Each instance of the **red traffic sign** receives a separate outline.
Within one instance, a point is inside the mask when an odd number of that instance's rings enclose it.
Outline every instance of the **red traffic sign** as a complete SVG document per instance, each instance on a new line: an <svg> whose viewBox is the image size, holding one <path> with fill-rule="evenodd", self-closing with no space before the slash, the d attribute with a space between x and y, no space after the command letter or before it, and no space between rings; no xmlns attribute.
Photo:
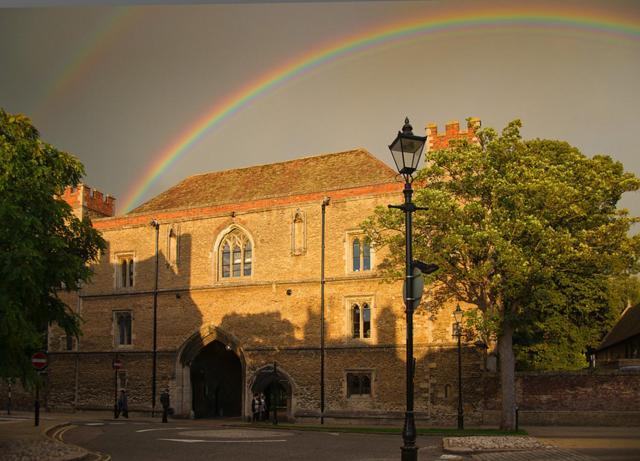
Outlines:
<svg viewBox="0 0 640 461"><path fill-rule="evenodd" d="M113 361L112 365L114 369L119 369L123 367L123 363L121 360L117 359Z"/></svg>
<svg viewBox="0 0 640 461"><path fill-rule="evenodd" d="M46 353L41 351L37 352L36 352L32 355L31 360L33 367L37 370L43 370L47 367L48 363L48 358Z"/></svg>

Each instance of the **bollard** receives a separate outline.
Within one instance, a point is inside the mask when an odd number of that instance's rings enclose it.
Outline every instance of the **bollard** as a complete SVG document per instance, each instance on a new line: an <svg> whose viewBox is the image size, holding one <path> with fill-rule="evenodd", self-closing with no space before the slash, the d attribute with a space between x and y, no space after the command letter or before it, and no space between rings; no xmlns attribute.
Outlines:
<svg viewBox="0 0 640 461"><path fill-rule="evenodd" d="M516 405L515 410L515 430L518 431L519 429L519 409Z"/></svg>

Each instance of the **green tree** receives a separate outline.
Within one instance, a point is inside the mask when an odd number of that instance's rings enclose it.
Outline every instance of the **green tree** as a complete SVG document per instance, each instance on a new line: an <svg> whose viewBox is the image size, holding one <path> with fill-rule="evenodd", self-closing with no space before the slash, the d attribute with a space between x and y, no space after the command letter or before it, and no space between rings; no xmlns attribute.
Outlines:
<svg viewBox="0 0 640 461"><path fill-rule="evenodd" d="M68 186L77 186L84 172L82 164L74 157L43 142L28 118L22 115L10 115L0 108L0 378L17 377L28 383L35 379L30 362L30 353L43 347L48 326L56 324L63 328L68 335L80 334L79 317L58 297L61 288L71 291L77 290L80 284L90 279L91 271L88 263L96 258L105 247L105 242L87 219L80 220L73 214L69 205L59 197Z"/></svg>
<svg viewBox="0 0 640 461"><path fill-rule="evenodd" d="M615 206L624 192L638 190L640 182L634 175L625 172L622 165L606 156L587 157L565 142L546 140L521 140L519 121L513 121L498 135L492 128L477 132L479 142L455 141L447 149L428 152L424 168L418 173L415 183L415 203L430 210L415 214L414 248L416 258L438 264L441 270L431 275L432 308L437 308L452 300L464 301L478 307L470 317L477 333L487 341L497 340L502 394L501 429L514 429L515 383L514 339L523 341L533 351L551 337L563 339L557 343L568 350L564 353L575 360L575 354L581 354L588 323L610 318L607 290L612 278L638 271L640 238L627 236L630 225L637 220ZM401 276L404 249L402 216L394 211L380 208L362 225L377 246L389 246L389 255L381 266L389 277Z"/></svg>

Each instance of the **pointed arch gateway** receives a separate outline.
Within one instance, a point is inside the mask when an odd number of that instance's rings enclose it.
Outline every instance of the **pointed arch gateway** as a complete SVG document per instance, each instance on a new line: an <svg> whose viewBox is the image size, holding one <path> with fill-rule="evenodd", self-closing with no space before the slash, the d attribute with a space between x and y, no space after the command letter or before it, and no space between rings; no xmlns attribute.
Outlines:
<svg viewBox="0 0 640 461"><path fill-rule="evenodd" d="M183 344L177 353L175 380L176 385L174 405L175 413L183 417L202 418L225 417L245 417L245 398L244 386L246 369L244 354L236 337L212 325L203 327L188 338Z"/></svg>
<svg viewBox="0 0 640 461"><path fill-rule="evenodd" d="M295 399L295 384L289 374L284 370L280 364L275 363L262 366L255 371L251 377L248 387L250 394L247 398L249 404L254 395L259 394L264 394L266 401L267 411L265 416L271 421L273 418L272 410L277 407L278 414L277 415L278 420L294 421Z"/></svg>

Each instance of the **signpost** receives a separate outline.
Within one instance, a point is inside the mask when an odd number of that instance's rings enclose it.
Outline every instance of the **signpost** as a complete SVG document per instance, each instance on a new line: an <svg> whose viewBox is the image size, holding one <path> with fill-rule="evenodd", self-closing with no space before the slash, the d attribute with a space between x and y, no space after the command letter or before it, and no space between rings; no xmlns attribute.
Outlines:
<svg viewBox="0 0 640 461"><path fill-rule="evenodd" d="M32 354L31 361L34 368L38 373L42 372L47 367L48 363L48 357L46 353L47 352L39 351ZM35 426L39 426L39 411L40 413L39 390L40 384L36 381L36 394L35 399L34 412Z"/></svg>

